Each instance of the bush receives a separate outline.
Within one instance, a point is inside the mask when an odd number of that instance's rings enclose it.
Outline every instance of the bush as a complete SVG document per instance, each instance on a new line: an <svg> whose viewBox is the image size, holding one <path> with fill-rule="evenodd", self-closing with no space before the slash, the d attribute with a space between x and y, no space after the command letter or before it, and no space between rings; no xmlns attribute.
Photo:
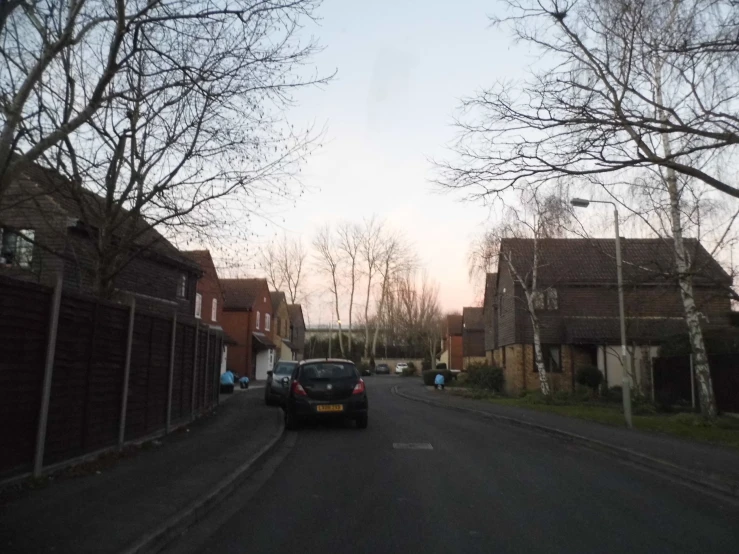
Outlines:
<svg viewBox="0 0 739 554"><path fill-rule="evenodd" d="M416 371L415 367L411 368L409 365L409 367L402 370L402 376L404 377L408 377L416 375Z"/></svg>
<svg viewBox="0 0 739 554"><path fill-rule="evenodd" d="M502 392L504 387L504 375L502 369L498 367L485 364L469 364L467 371L467 381L473 387L488 390L493 390L497 392Z"/></svg>
<svg viewBox="0 0 739 554"><path fill-rule="evenodd" d="M359 362L356 366L361 376L368 375L371 373L370 370L371 369L369 364L364 362Z"/></svg>
<svg viewBox="0 0 739 554"><path fill-rule="evenodd" d="M417 370L417 367L413 361L409 361L408 364L408 369L412 371L414 374Z"/></svg>
<svg viewBox="0 0 739 554"><path fill-rule="evenodd" d="M436 365L436 369L439 370L444 370L448 369L446 363L439 363Z"/></svg>
<svg viewBox="0 0 739 554"><path fill-rule="evenodd" d="M617 402L622 402L623 398L623 392L621 386L615 386L609 388L606 393L606 399L610 401Z"/></svg>
<svg viewBox="0 0 739 554"><path fill-rule="evenodd" d="M445 380L445 384L449 383L453 379L451 372L448 370L426 370L422 372L422 376L424 384L428 386L434 386L436 375L441 374L443 375Z"/></svg>
<svg viewBox="0 0 739 554"><path fill-rule="evenodd" d="M603 375L597 367L593 366L585 366L578 369L576 373L576 382L579 384L592 389L594 395L596 392L603 380Z"/></svg>

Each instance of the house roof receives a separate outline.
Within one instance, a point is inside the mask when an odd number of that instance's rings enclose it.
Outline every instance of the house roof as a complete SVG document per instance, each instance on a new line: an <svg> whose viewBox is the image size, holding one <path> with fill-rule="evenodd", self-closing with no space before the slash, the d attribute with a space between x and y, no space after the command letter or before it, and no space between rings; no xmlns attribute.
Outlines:
<svg viewBox="0 0 739 554"><path fill-rule="evenodd" d="M39 194L45 194L63 211L71 218L76 219L93 228L100 228L106 216L106 200L101 196L80 185L69 180L55 170L34 163L24 170L18 182L31 200ZM120 237L129 232L133 234L132 243L146 251L153 252L175 263L194 269L198 267L188 258L183 256L181 252L141 216L128 217L131 212L121 208L121 221L117 228L112 228L113 234ZM132 230L125 224L133 222ZM27 189L34 186L38 191Z"/></svg>
<svg viewBox="0 0 739 554"><path fill-rule="evenodd" d="M485 339L485 350L491 350L495 349L495 331L494 308L496 303L497 283L497 273L487 273L486 277L484 303L483 307L484 315Z"/></svg>
<svg viewBox="0 0 739 554"><path fill-rule="evenodd" d="M569 343L608 344L620 344L621 339L619 317L584 317L582 318L567 318L563 320L564 334L564 340ZM626 329L628 340L638 342L653 341L658 342L672 336L686 334L687 330L684 318L676 317L672 318L626 318Z"/></svg>
<svg viewBox="0 0 739 554"><path fill-rule="evenodd" d="M486 311L492 308L493 303L494 305L497 289L497 273L487 273L486 275L484 296L483 305L483 309Z"/></svg>
<svg viewBox="0 0 739 554"><path fill-rule="evenodd" d="M267 290L268 287L266 279L254 278L248 278L246 279L224 279L220 281L225 296L224 303L224 308L232 310L245 310L253 307L258 296L262 290Z"/></svg>
<svg viewBox="0 0 739 554"><path fill-rule="evenodd" d="M615 283L617 279L615 256L615 241L611 239L539 239L538 268L538 278L542 284L573 283ZM675 274L675 256L670 239L622 239L621 243L624 283L661 283L671 279ZM694 282L698 284L731 284L731 278L726 272L696 239L685 239L686 248L693 262ZM501 254L510 253L513 264L523 279L530 277L533 265L534 239L508 238L501 241Z"/></svg>
<svg viewBox="0 0 739 554"><path fill-rule="evenodd" d="M484 312L482 307L463 307L463 326L465 330L476 331L483 331L485 325Z"/></svg>
<svg viewBox="0 0 739 554"><path fill-rule="evenodd" d="M461 335L463 326L463 316L458 314L452 314L447 316L447 324L448 334L453 335Z"/></svg>
<svg viewBox="0 0 739 554"><path fill-rule="evenodd" d="M286 295L281 291L270 291L270 294L273 312L276 312L279 307L283 302L286 303Z"/></svg>
<svg viewBox="0 0 739 554"><path fill-rule="evenodd" d="M291 322L294 326L298 325L305 326L304 318L301 304L288 304L288 311L290 318Z"/></svg>

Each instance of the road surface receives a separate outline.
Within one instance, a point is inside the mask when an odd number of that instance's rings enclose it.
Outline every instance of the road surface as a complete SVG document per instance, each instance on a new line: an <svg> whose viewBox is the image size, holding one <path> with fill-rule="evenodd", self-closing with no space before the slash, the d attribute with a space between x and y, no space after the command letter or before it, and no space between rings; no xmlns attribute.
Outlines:
<svg viewBox="0 0 739 554"><path fill-rule="evenodd" d="M472 415L429 406L392 395L391 386L406 381L398 376L366 377L370 399L370 428L359 431L351 425L317 425L289 433L284 447L240 490L235 492L215 513L170 546L167 552L236 553L450 553L663 553L739 553L739 506L655 475L609 457L533 431L500 424Z"/></svg>

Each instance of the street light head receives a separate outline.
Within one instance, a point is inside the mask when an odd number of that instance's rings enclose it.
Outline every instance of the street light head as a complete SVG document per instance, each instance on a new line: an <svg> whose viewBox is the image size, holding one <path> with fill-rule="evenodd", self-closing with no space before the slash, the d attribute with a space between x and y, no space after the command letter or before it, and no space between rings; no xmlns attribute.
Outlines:
<svg viewBox="0 0 739 554"><path fill-rule="evenodd" d="M584 208L589 206L590 201L585 199L577 198L572 198L570 201L571 204L576 207L582 207Z"/></svg>

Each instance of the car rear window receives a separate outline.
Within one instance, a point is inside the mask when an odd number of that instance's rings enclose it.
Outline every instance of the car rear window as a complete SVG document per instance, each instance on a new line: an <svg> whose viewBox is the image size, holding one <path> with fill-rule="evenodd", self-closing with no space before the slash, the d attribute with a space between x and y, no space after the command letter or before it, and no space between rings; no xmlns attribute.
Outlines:
<svg viewBox="0 0 739 554"><path fill-rule="evenodd" d="M355 365L350 363L332 362L318 362L304 365L301 371L301 380L306 380L310 381L319 380L333 380L347 378L357 378L358 374Z"/></svg>
<svg viewBox="0 0 739 554"><path fill-rule="evenodd" d="M293 369L295 368L296 364L284 363L278 363L275 368L274 373L278 375L288 375L292 374Z"/></svg>

